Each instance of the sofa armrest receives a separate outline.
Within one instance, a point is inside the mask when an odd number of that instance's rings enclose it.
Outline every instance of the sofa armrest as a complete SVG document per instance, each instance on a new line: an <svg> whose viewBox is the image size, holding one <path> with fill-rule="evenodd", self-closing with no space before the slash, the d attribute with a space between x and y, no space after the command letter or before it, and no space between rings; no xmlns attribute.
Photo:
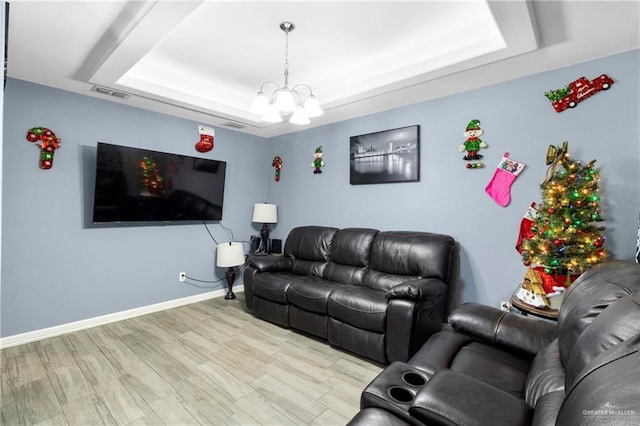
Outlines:
<svg viewBox="0 0 640 426"><path fill-rule="evenodd" d="M435 278L429 278L427 279L423 279L404 282L388 290L385 295L387 300L396 299L407 299L415 301L426 301L438 298L447 293L447 285L442 281Z"/></svg>
<svg viewBox="0 0 640 426"><path fill-rule="evenodd" d="M250 256L247 263L255 268L260 272L276 272L287 271L291 270L291 262L288 257L280 256Z"/></svg>
<svg viewBox="0 0 640 426"><path fill-rule="evenodd" d="M480 426L489 425L503 425L508 426L531 425L534 409L523 400L507 392L464 374L451 370L445 369L437 372L418 393L409 411L411 416L426 424L467 425L476 425Z"/></svg>
<svg viewBox="0 0 640 426"><path fill-rule="evenodd" d="M447 287L440 279L421 279L400 284L387 291L385 296L389 301L387 312L386 337L386 354L389 362L398 361L407 362L431 336L442 328L444 317L447 294Z"/></svg>
<svg viewBox="0 0 640 426"><path fill-rule="evenodd" d="M450 314L448 321L449 325L457 332L470 336L491 345L534 356L541 350L552 342L557 336L557 324L527 317L513 313L501 311L500 309L475 303L468 303L463 305Z"/></svg>

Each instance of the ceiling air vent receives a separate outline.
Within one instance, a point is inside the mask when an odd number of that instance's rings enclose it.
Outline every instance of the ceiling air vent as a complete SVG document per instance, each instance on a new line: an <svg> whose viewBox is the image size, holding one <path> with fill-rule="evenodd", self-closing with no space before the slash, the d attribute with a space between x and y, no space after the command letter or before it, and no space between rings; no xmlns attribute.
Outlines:
<svg viewBox="0 0 640 426"><path fill-rule="evenodd" d="M237 129L242 129L246 127L245 125L235 122L227 121L229 122L226 122L222 125L224 126Z"/></svg>
<svg viewBox="0 0 640 426"><path fill-rule="evenodd" d="M127 99L130 95L126 93L122 92L119 92L105 87L97 86L92 86L91 91L98 93L103 95L110 96L121 99Z"/></svg>

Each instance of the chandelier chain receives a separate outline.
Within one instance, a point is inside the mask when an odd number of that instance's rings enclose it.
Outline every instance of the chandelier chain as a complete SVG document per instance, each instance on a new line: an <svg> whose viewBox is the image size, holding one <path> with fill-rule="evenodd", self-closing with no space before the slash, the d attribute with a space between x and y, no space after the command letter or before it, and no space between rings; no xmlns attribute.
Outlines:
<svg viewBox="0 0 640 426"><path fill-rule="evenodd" d="M284 87L288 89L288 76L289 72L288 53L289 44L288 40L289 30L285 31L285 68L284 66L285 82Z"/></svg>

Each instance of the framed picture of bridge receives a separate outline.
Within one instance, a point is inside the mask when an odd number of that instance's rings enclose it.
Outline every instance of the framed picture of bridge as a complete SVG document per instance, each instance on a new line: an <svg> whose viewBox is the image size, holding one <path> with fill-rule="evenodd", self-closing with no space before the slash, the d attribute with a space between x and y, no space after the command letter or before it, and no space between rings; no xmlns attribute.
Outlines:
<svg viewBox="0 0 640 426"><path fill-rule="evenodd" d="M419 125L405 127L350 137L350 185L408 182L418 182L420 177L419 150L420 141L419 134Z"/></svg>

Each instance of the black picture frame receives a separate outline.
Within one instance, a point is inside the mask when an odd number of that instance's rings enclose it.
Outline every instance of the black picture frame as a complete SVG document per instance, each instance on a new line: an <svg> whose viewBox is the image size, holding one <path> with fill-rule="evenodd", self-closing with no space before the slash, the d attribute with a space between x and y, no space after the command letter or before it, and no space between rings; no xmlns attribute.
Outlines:
<svg viewBox="0 0 640 426"><path fill-rule="evenodd" d="M416 182L420 181L420 125L414 125L350 137L350 185L356 185L389 183Z"/></svg>

